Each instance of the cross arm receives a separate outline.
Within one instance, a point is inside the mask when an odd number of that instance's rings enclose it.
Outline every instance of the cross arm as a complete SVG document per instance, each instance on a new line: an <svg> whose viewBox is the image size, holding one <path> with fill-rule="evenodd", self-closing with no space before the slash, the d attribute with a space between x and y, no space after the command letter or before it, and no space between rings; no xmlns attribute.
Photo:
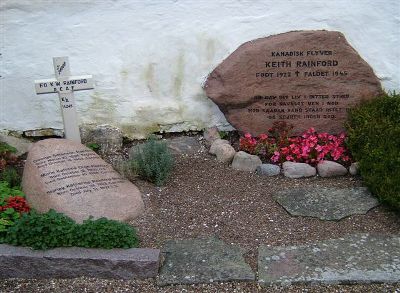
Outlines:
<svg viewBox="0 0 400 293"><path fill-rule="evenodd" d="M58 79L51 79L35 80L35 89L37 94L54 93L67 92L83 90L92 89L94 88L94 83L92 75L83 75L79 76L72 76Z"/></svg>

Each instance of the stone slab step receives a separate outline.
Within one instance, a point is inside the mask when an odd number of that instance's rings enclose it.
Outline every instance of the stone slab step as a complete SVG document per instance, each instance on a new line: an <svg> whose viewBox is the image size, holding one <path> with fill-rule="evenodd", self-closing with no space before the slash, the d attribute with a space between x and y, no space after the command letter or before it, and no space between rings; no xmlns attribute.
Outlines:
<svg viewBox="0 0 400 293"><path fill-rule="evenodd" d="M83 276L92 277L125 279L154 277L158 274L160 250L156 249L139 248L125 249L92 249L72 247L70 248L59 248L43 251L33 250L29 248L0 244L0 278L73 278Z"/></svg>
<svg viewBox="0 0 400 293"><path fill-rule="evenodd" d="M213 238L203 239L175 240L167 242L163 250L165 254L165 261L163 265L157 282L160 286L172 284L189 284L234 281L255 281L255 276L249 265L244 260L243 255L244 251L236 246L225 244L223 241Z"/></svg>
<svg viewBox="0 0 400 293"><path fill-rule="evenodd" d="M371 235L367 234L356 234L337 239L333 239L310 245L294 246L268 247L264 245L260 246L258 258L259 284L264 285L288 285L297 283L310 284L318 283L325 284L358 283L394 283L400 281L400 236Z"/></svg>
<svg viewBox="0 0 400 293"><path fill-rule="evenodd" d="M274 197L277 202L285 208L287 212L293 216L302 216L315 217L324 220L339 220L346 217L357 214L365 214L373 208L379 205L378 200L370 193L366 187L354 187L352 188L299 188L281 191L276 195Z"/></svg>

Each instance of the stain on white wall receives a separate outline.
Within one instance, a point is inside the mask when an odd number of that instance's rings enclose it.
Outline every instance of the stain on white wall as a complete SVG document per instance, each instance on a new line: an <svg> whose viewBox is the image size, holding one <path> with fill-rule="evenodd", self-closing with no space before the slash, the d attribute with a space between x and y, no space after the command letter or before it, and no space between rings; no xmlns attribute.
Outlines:
<svg viewBox="0 0 400 293"><path fill-rule="evenodd" d="M372 67L386 90L400 90L400 20L399 16L400 2L396 0L310 1L241 1L221 0L182 1L152 0L147 1L111 0L107 1L75 0L68 1L48 0L3 0L0 5L1 62L0 73L0 92L1 96L0 129L20 131L44 128L62 129L62 121L57 94L36 96L34 89L34 79L53 78L52 56L69 56L72 75L92 74L96 82L94 90L75 93L79 123L111 124L120 127L129 136L139 138L151 132L198 130L215 125L223 129L231 128L216 105L206 97L202 89L202 84L209 73L242 43L253 39L294 30L320 29L335 30L344 33L348 41Z"/></svg>

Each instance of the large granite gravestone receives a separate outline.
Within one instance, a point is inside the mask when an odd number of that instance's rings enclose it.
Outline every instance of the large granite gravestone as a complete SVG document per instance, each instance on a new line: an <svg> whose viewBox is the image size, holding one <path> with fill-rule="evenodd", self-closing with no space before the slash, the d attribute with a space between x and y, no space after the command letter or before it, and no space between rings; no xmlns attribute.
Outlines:
<svg viewBox="0 0 400 293"><path fill-rule="evenodd" d="M204 87L207 95L217 104L228 120L235 128L242 132L248 132L254 135L267 132L274 122L280 120L295 125L294 133L297 134L313 126L318 131L325 131L331 133L337 133L344 130L343 126L347 116L347 111L363 100L370 99L382 93L381 84L371 68L348 43L342 33L331 31L295 31L254 40L243 44L218 66L208 77Z"/></svg>
<svg viewBox="0 0 400 293"><path fill-rule="evenodd" d="M136 186L124 179L108 164L104 161L93 151L79 143L63 139L47 139L35 143L29 152L25 166L22 183L23 190L30 205L40 212L45 212L51 209L61 212L80 222L91 216L95 218L105 217L122 221L137 217L145 209L140 192Z"/></svg>

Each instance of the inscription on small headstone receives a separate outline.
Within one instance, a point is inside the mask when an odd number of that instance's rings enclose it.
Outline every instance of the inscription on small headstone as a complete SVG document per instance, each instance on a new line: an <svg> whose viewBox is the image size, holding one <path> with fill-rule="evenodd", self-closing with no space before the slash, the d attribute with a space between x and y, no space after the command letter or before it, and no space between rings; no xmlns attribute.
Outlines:
<svg viewBox="0 0 400 293"><path fill-rule="evenodd" d="M54 209L65 214L78 221L86 220L90 215L96 218L103 217L119 220L126 220L138 216L143 210L143 203L140 192L135 185L124 179L107 163L103 160L93 151L80 144L65 139L49 139L36 142L29 152L24 170L22 185L28 201L38 212L45 212L50 209Z"/></svg>
<svg viewBox="0 0 400 293"><path fill-rule="evenodd" d="M98 155L91 150L75 150L77 151L62 152L55 154L42 156L32 162L38 170L46 188L46 194L51 195L62 195L67 194L71 196L82 194L92 193L97 191L120 187L120 183L125 183L109 165L100 159ZM79 163L74 166L65 166L71 162ZM100 176L100 178L94 179L90 177L93 175ZM57 168L52 168L52 166L57 166ZM84 162L82 165L78 162Z"/></svg>
<svg viewBox="0 0 400 293"><path fill-rule="evenodd" d="M92 75L70 76L70 69L68 57L54 57L53 62L56 79L35 80L35 84L36 94L58 93L61 107L64 127L65 137L66 138L80 143L81 142L74 97L73 92L75 91L93 89L93 80Z"/></svg>
<svg viewBox="0 0 400 293"><path fill-rule="evenodd" d="M343 131L348 110L366 99L370 99L382 93L381 84L371 68L346 41L344 35L338 32L322 31L296 31L268 37L248 42L242 45L217 67L209 76L205 84L206 93L220 108L230 123L239 130L243 132L249 132L255 135L266 132L272 125L274 121L285 121L295 126L294 132L299 133L311 127L332 133Z"/></svg>

